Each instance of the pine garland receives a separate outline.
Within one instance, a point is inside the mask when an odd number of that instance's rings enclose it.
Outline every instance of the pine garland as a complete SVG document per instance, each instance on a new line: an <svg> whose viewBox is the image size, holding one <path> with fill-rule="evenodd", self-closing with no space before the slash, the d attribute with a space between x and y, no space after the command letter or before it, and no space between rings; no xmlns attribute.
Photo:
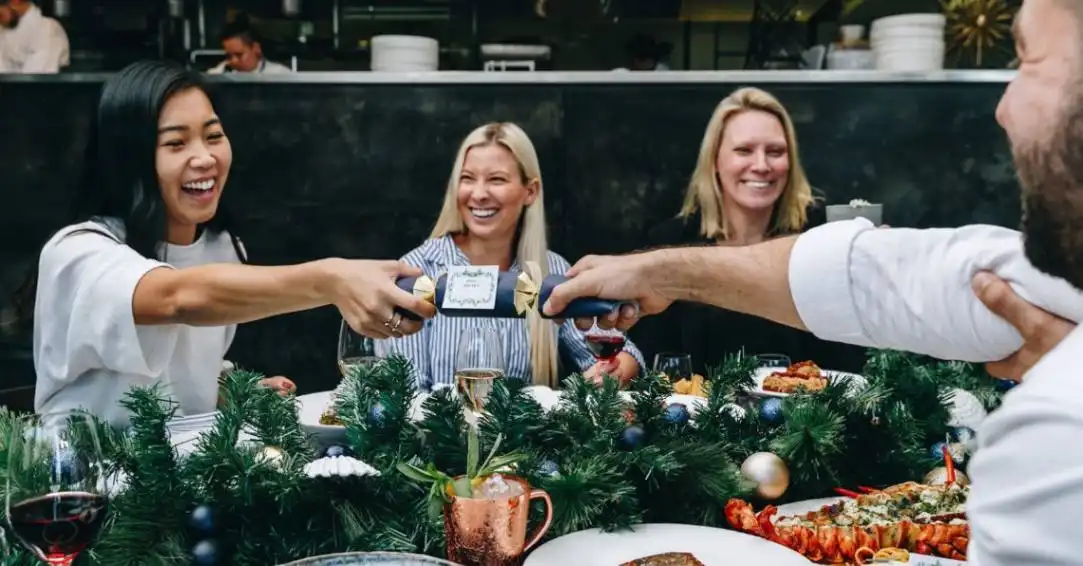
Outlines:
<svg viewBox="0 0 1083 566"><path fill-rule="evenodd" d="M918 479L937 464L928 447L948 433L948 390L957 386L974 392L990 409L999 402L999 394L979 369L967 364L936 362L897 352L874 351L865 366L866 387L854 391L841 382L814 394L794 394L784 400L781 422L768 422L753 405L742 419L731 407L750 380L755 361L738 353L710 372L707 403L692 422L668 421L663 400L672 392L667 379L650 373L634 380L631 408L625 403L615 381L607 380L599 387L577 374L565 380L560 405L546 413L517 380L499 382L478 425L482 455L502 438L498 453L524 453L515 471L551 494L555 516L548 538L589 528L620 529L641 522L669 522L724 526L722 507L730 497L750 497L750 485L739 476L738 465L752 452L773 451L788 463L792 484L781 502L831 495L832 486L883 485ZM460 399L443 389L426 398L421 422L408 419L417 397L407 360L392 358L348 376L336 408L355 456L379 470L380 476L308 479L303 469L316 456L297 418L295 403L257 385L261 375L237 369L224 381L224 406L192 455L181 459L168 439L167 424L176 411L157 388L134 389L123 403L134 415L131 429L122 434L99 424L95 430L111 469L124 475L127 487L113 498L102 537L77 563L109 566L187 564L191 547L205 536L189 530L189 514L200 505L212 507L222 564L264 566L319 554L358 550L410 551L442 556L444 549L442 520L426 511L434 504L427 488L396 470L402 461L424 468L430 465L451 476L465 473L468 426ZM7 440L16 428L16 416L0 408L0 480L6 480ZM0 566L35 565L30 555L13 544ZM643 441L628 443L628 427L641 428ZM278 447L286 456L268 459L265 446Z"/></svg>

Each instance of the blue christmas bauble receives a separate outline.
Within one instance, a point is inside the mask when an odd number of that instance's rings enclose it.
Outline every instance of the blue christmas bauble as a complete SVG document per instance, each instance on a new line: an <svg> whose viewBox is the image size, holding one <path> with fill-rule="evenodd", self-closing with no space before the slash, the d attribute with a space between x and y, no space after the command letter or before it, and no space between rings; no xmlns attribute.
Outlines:
<svg viewBox="0 0 1083 566"><path fill-rule="evenodd" d="M938 442L933 444L930 450L930 454L933 459L939 461L943 461L944 457L944 451L947 447L947 442Z"/></svg>
<svg viewBox="0 0 1083 566"><path fill-rule="evenodd" d="M643 443L646 433L644 429L637 425L633 425L624 429L619 438L619 443L623 449L629 450L637 448Z"/></svg>
<svg viewBox="0 0 1083 566"><path fill-rule="evenodd" d="M760 409L760 415L763 420L772 424L781 422L783 418L783 403L782 399L775 397L768 397L761 402Z"/></svg>
<svg viewBox="0 0 1083 566"><path fill-rule="evenodd" d="M335 458L333 457L352 456L352 450L348 446L338 445L330 445L325 450L321 456Z"/></svg>
<svg viewBox="0 0 1083 566"><path fill-rule="evenodd" d="M996 379L996 388L1001 391L1006 391L1011 389L1017 385L1016 381L1008 379Z"/></svg>
<svg viewBox="0 0 1083 566"><path fill-rule="evenodd" d="M958 427L952 430L952 437L958 442L966 446L970 449L971 445L976 441L976 434L973 429L966 427Z"/></svg>
<svg viewBox="0 0 1083 566"><path fill-rule="evenodd" d="M384 404L377 402L370 409L368 415L368 422L372 425L376 425L380 423L384 417L385 409Z"/></svg>
<svg viewBox="0 0 1083 566"><path fill-rule="evenodd" d="M665 422L676 424L686 424L690 419L690 413L686 405L679 403L674 403L667 406L664 415Z"/></svg>
<svg viewBox="0 0 1083 566"><path fill-rule="evenodd" d="M211 534L215 530L214 522L213 509L208 505L201 505L192 510L189 516L188 523L192 529L202 534L207 535Z"/></svg>
<svg viewBox="0 0 1083 566"><path fill-rule="evenodd" d="M192 549L192 554L193 564L199 566L214 566L219 564L219 550L217 542L212 539L205 539L198 542Z"/></svg>
<svg viewBox="0 0 1083 566"><path fill-rule="evenodd" d="M539 475L550 477L559 476L559 467L556 462L547 459L540 463L538 471Z"/></svg>

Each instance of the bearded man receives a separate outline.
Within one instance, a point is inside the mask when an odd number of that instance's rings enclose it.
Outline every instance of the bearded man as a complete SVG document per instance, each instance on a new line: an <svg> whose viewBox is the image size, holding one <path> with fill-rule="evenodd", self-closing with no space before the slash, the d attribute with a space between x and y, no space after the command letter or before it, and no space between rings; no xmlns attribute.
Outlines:
<svg viewBox="0 0 1083 566"><path fill-rule="evenodd" d="M676 300L696 301L751 314L810 331L820 338L870 347L905 350L950 359L988 363L990 374L1024 380L978 430L979 447L969 467L973 484L967 512L971 528L969 564L980 566L1066 566L1083 564L1083 538L1078 533L1083 514L1083 450L1076 444L1083 435L1083 381L1079 353L1083 351L1083 331L1074 327L1083 317L1083 150L1083 3L1079 0L1024 0L1013 27L1020 67L997 108L996 118L1008 134L1023 191L1023 233L992 226L969 226L956 229L877 229L864 219L827 224L800 235L743 248L722 247L669 249L618 257L586 257L567 273L573 279L555 289L545 310L558 313L574 298L588 296L639 301L640 312L625 307L600 323L628 328L639 314L659 313Z"/></svg>

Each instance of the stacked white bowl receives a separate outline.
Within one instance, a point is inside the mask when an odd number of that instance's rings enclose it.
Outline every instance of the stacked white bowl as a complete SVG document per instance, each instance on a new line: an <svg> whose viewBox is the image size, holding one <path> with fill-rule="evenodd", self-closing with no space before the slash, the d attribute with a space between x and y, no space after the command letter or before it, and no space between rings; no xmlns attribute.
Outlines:
<svg viewBox="0 0 1083 566"><path fill-rule="evenodd" d="M396 35L380 35L372 37L371 44L371 70L379 72L413 72L436 71L439 67L439 41L433 38L420 36Z"/></svg>
<svg viewBox="0 0 1083 566"><path fill-rule="evenodd" d="M870 44L875 54L877 69L891 71L933 71L943 69L945 50L945 36L946 17L941 14L923 13L925 14L905 14L887 17L876 20L872 23L870 33Z"/></svg>

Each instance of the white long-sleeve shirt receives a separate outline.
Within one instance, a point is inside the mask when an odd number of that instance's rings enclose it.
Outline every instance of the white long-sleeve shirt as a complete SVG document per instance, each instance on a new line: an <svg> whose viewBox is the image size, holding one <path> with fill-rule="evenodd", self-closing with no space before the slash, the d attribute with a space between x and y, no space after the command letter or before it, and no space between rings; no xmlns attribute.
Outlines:
<svg viewBox="0 0 1083 566"><path fill-rule="evenodd" d="M972 292L971 279L978 271L989 270L1011 283L1016 292L1031 303L1071 321L1083 322L1083 294L1065 281L1042 274L1025 259L1021 233L996 226L977 225L956 229L913 230L905 229L878 230L866 219L825 224L799 237L791 253L789 279L798 313L810 332L823 339L865 346L905 350L948 359L982 362L1004 359L1024 343L1014 328L987 309ZM1001 407L984 421L977 432L979 447L968 469L973 483L968 509L971 532L968 563L981 566L1078 566L1083 563L1083 539L1078 528L1083 518L1083 446L1076 444L1083 436L1083 377L1076 354L1083 351L1083 329L1076 329L1027 373L1023 383L1010 391Z"/></svg>
<svg viewBox="0 0 1083 566"><path fill-rule="evenodd" d="M68 37L61 24L55 19L44 16L38 6L34 5L19 19L18 24L12 29L0 28L0 73L53 74L70 64L70 49Z"/></svg>

